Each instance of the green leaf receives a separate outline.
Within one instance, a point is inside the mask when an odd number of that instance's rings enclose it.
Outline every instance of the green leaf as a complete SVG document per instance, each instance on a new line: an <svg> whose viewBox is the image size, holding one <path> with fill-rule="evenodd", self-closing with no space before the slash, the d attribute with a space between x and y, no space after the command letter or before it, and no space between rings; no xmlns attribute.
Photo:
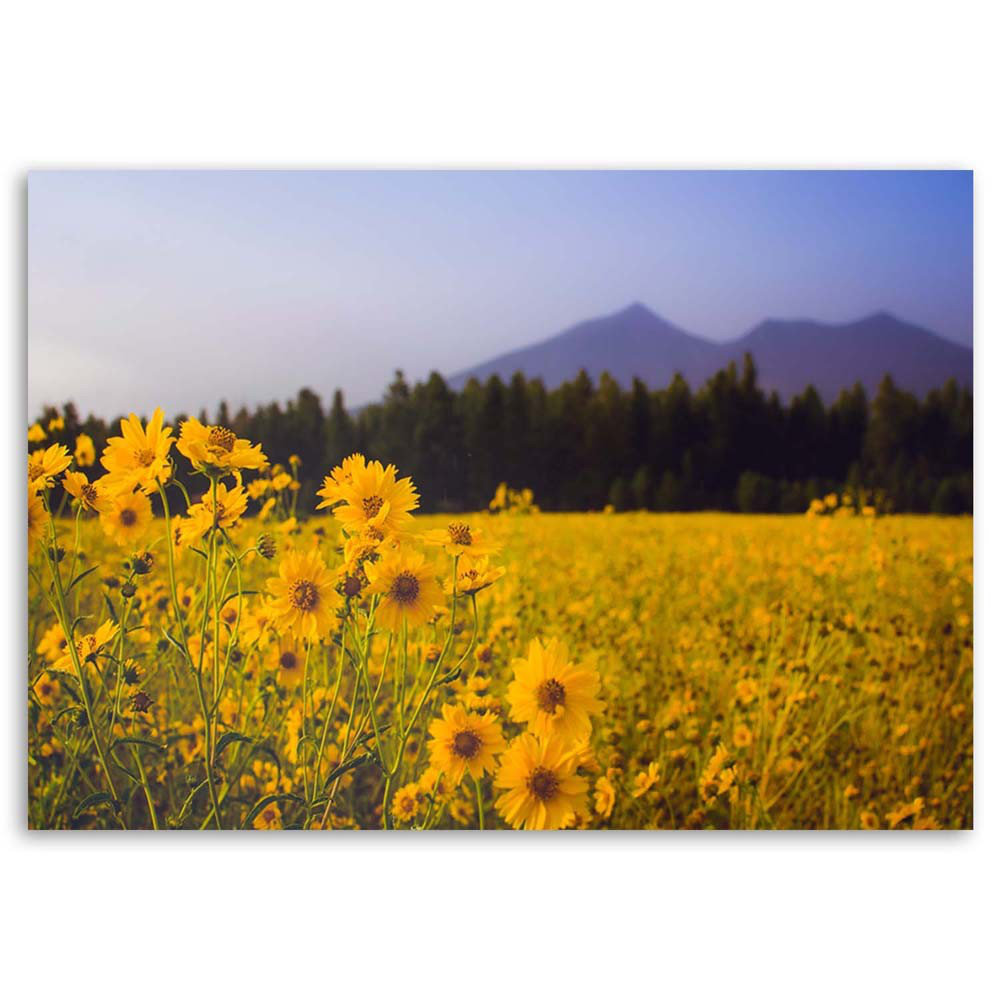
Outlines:
<svg viewBox="0 0 1000 1000"><path fill-rule="evenodd" d="M275 803L285 800L292 800L304 805L306 801L300 796L289 793L278 793L267 795L261 798L252 808L245 819L242 825L244 829L248 828L256 817L269 805Z"/></svg>
<svg viewBox="0 0 1000 1000"><path fill-rule="evenodd" d="M336 778L367 763L376 760L371 753L367 753L351 759L351 760L340 765L332 771L330 773L324 783L324 790L328 788Z"/></svg>
<svg viewBox="0 0 1000 1000"><path fill-rule="evenodd" d="M78 818L82 813L88 810L92 807L104 803L113 803L112 797L108 792L102 791L93 793L84 798L75 808L73 814L74 819Z"/></svg>
<svg viewBox="0 0 1000 1000"><path fill-rule="evenodd" d="M231 730L224 733L220 738L216 746L215 757L216 761L225 749L232 744L236 742L247 743L253 744L253 739L235 730Z"/></svg>
<svg viewBox="0 0 1000 1000"><path fill-rule="evenodd" d="M95 564L95 565L81 572L75 576L66 589L66 594L68 595L76 585L89 575L94 572L99 568L99 564Z"/></svg>

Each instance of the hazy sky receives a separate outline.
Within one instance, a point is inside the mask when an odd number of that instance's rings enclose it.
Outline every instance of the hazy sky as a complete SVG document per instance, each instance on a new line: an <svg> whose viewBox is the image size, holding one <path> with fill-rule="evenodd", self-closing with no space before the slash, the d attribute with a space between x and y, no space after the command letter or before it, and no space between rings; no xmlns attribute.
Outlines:
<svg viewBox="0 0 1000 1000"><path fill-rule="evenodd" d="M215 172L33 172L29 179L28 243L29 415L44 403L73 399L81 410L107 416L164 406L168 414L214 407L223 396L234 406L287 398L307 384L327 400L338 385L351 406L378 398L398 366L413 380L435 369L448 374L639 300L687 331L718 340L735 338L766 317L847 321L882 308L969 346L972 342L972 173L964 172Z"/></svg>

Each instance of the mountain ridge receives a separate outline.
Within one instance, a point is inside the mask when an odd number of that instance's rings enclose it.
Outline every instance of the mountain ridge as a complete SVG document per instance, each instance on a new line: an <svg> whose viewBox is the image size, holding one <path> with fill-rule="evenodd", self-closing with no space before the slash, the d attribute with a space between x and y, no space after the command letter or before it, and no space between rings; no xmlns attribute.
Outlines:
<svg viewBox="0 0 1000 1000"><path fill-rule="evenodd" d="M812 384L826 400L860 381L871 394L887 372L899 386L922 395L951 378L971 388L973 351L925 328L907 322L882 309L848 323L829 323L808 319L765 319L738 338L722 342L708 340L670 323L639 301L617 312L579 322L542 341L504 353L447 377L448 384L459 391L471 377L483 380L494 373L506 381L519 370L528 378L541 378L549 389L573 378L584 368L596 380L605 370L624 386L637 376L653 388L665 387L678 371L695 389L732 361L739 363L746 352L753 354L761 387L788 399Z"/></svg>

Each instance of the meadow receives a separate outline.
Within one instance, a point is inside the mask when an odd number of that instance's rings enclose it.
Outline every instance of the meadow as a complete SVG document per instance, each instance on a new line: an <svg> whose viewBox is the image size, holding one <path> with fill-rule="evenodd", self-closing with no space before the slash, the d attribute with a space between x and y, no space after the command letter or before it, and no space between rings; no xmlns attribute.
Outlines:
<svg viewBox="0 0 1000 1000"><path fill-rule="evenodd" d="M352 456L331 471L317 497L300 495L294 456L278 465L226 429L187 421L175 434L154 417L149 425L130 417L99 460L78 440L75 451L42 442L29 454L28 821L31 828L282 829L600 829L968 829L973 821L972 520L966 517L881 516L858 497L828 496L800 515L543 513L528 492L500 487L489 510L461 515L421 515L417 483L371 457ZM196 470L181 477L173 460L179 452ZM55 510L51 488L59 481L67 496Z"/></svg>

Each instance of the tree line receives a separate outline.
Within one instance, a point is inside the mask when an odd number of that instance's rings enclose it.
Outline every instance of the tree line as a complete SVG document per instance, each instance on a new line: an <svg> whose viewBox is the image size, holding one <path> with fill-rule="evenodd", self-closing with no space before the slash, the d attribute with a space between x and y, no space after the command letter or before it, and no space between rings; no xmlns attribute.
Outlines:
<svg viewBox="0 0 1000 1000"><path fill-rule="evenodd" d="M230 412L224 401L212 416L203 410L199 419L231 427L238 435L260 443L272 462L284 462L293 453L301 459L302 500L308 503L324 474L354 450L393 464L417 483L424 511L451 511L484 509L499 483L532 488L541 510L647 509L660 511L719 510L801 513L813 498L844 491L876 497L883 511L959 513L972 512L973 406L971 391L950 381L920 400L885 377L872 399L858 383L827 406L812 386L786 403L759 388L754 360L747 354L741 369L732 363L694 391L679 373L665 389L650 389L638 377L625 389L606 373L595 382L585 371L555 389L517 373L506 384L495 375L484 382L473 379L457 392L436 372L412 386L399 371L380 402L349 413L341 390L334 392L329 409L311 389L302 389L294 400ZM56 437L71 446L77 432L91 435L99 453L118 425L91 416L82 421L71 403L58 410L49 407L40 419L43 428L53 416L62 415L65 427Z"/></svg>

